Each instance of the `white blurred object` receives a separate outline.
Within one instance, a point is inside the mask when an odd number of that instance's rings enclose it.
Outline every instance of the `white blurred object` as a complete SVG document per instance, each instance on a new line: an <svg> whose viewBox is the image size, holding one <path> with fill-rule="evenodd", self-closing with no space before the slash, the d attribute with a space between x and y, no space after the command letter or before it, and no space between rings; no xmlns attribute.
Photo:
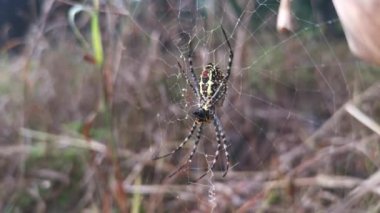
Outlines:
<svg viewBox="0 0 380 213"><path fill-rule="evenodd" d="M380 0L333 0L333 2L340 20L342 24L351 52L357 56L367 61L380 65Z"/></svg>
<svg viewBox="0 0 380 213"><path fill-rule="evenodd" d="M292 19L291 12L291 0L281 0L278 13L277 20L277 31L281 33L286 33L293 32L294 30L294 23Z"/></svg>

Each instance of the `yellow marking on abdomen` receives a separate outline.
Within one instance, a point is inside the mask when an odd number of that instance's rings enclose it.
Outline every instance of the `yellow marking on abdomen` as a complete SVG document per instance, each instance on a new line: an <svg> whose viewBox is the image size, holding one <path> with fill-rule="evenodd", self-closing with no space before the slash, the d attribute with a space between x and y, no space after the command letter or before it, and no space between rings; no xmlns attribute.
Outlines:
<svg viewBox="0 0 380 213"><path fill-rule="evenodd" d="M212 93L212 86L214 83L212 79L213 79L213 77L215 69L214 68L210 68L212 69L209 69L209 78L207 82L207 97L210 98L211 98L213 94Z"/></svg>
<svg viewBox="0 0 380 213"><path fill-rule="evenodd" d="M203 80L203 78L202 75L199 83L199 88L200 94L203 98L204 97L203 88L203 83L204 85Z"/></svg>

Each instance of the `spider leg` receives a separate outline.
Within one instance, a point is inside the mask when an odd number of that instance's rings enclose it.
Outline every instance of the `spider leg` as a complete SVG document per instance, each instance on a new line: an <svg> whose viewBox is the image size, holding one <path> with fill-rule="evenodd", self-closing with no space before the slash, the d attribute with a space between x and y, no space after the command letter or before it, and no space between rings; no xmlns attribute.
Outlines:
<svg viewBox="0 0 380 213"><path fill-rule="evenodd" d="M191 164L192 160L193 157L195 153L197 148L200 141L203 125L203 123L201 123L199 128L197 132L196 139L195 143L194 144L193 149L186 163L183 164L176 170L168 176L169 178L173 176L183 169L185 167Z"/></svg>
<svg viewBox="0 0 380 213"><path fill-rule="evenodd" d="M234 54L233 56L233 51L231 45L229 41L226 33L223 27L221 26L222 31L227 44L229 48L229 54L230 54L229 56L227 69L227 73L224 79L224 82L227 82L231 73L232 64L233 58Z"/></svg>
<svg viewBox="0 0 380 213"><path fill-rule="evenodd" d="M216 120L217 121L213 124L216 125L219 130L220 135L222 140L223 150L225 154L226 159L226 163L225 172L223 173L223 177L225 177L227 175L229 168L230 165L229 154L227 150L227 142L226 137L224 132L223 127L221 123L219 118L215 115L214 116L214 120Z"/></svg>
<svg viewBox="0 0 380 213"><path fill-rule="evenodd" d="M197 148L200 141L201 136L203 127L203 123L201 123L197 133L196 140L194 144L193 149L189 157L188 162L189 163L193 162L192 161L192 159L195 153Z"/></svg>
<svg viewBox="0 0 380 213"><path fill-rule="evenodd" d="M229 55L227 69L227 73L225 77L223 79L216 91L211 98L210 105L213 106L219 99L225 95L227 88L227 82L231 73L233 58L234 55L233 52L231 45L229 41L226 33L223 27L221 26L222 31L227 44L229 48ZM225 89L222 89L223 88Z"/></svg>
<svg viewBox="0 0 380 213"><path fill-rule="evenodd" d="M214 158L211 165L208 170L207 172L206 172L194 181L196 182L198 181L208 174L208 172L213 170L217 161L218 158L221 150L223 150L225 154L226 158L226 166L224 174L223 172L223 177L225 177L229 169L229 154L227 150L226 139L222 126L219 119L215 114L214 116L213 123L215 128L217 143L218 143Z"/></svg>
<svg viewBox="0 0 380 213"><path fill-rule="evenodd" d="M211 98L209 102L210 107L211 106L215 106L213 105L218 102L220 99L224 98L227 90L227 85L223 83L218 87L218 88L215 93Z"/></svg>
<svg viewBox="0 0 380 213"><path fill-rule="evenodd" d="M167 157L174 154L183 148L183 147L189 140L193 134L195 130L198 125L198 123L196 122L194 122L192 127L188 135L179 146L175 149L171 151L171 152L161 156L157 156L152 159L155 160L156 160Z"/></svg>
<svg viewBox="0 0 380 213"><path fill-rule="evenodd" d="M195 74L195 72L193 66L192 53L193 53L191 40L190 42L189 49L188 60L191 76L196 86L195 87L196 93L197 91L197 96L198 98L203 100L203 98L200 94L199 90L197 86L199 85L199 82Z"/></svg>
<svg viewBox="0 0 380 213"><path fill-rule="evenodd" d="M215 153L214 158L211 164L211 165L205 173L195 180L196 183L198 181L208 174L208 172L213 170L215 166L221 150L222 148L222 143L220 139L221 137L221 133L220 131L218 121L219 123L219 119L214 119L217 118L215 114L214 117L213 121L215 129L216 135L217 145L217 149Z"/></svg>
<svg viewBox="0 0 380 213"><path fill-rule="evenodd" d="M189 80L188 76L183 69L180 63L177 61L178 66L187 83L192 89L195 96L198 97L198 89L199 88L195 87L194 86L190 80Z"/></svg>

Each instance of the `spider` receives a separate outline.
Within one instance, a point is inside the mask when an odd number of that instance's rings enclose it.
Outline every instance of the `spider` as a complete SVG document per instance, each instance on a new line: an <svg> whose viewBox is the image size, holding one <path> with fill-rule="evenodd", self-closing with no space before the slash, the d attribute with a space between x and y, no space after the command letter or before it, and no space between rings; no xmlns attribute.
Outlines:
<svg viewBox="0 0 380 213"><path fill-rule="evenodd" d="M186 166L190 164L199 144L204 124L207 124L213 122L216 134L217 149L215 153L214 158L208 170L196 180L199 180L208 174L208 172L213 170L221 151L225 153L226 162L223 177L225 177L229 168L229 156L226 143L227 143L226 137L220 120L215 111L216 107L220 107L223 103L227 92L227 83L229 79L231 71L233 56L233 52L225 31L222 26L221 28L225 39L229 49L229 55L227 68L227 72L223 73L219 68L219 67L212 63L208 63L200 74L200 82L196 77L193 66L192 51L191 45L188 56L188 60L192 81L191 81L179 62L177 62L180 69L187 83L192 90L197 100L197 108L191 112L194 119L194 122L187 136L178 147L167 154L153 158L156 160L167 157L174 154L182 149L193 135L197 128L198 128L194 145L187 162L180 166L180 167L168 176L171 177L181 170Z"/></svg>

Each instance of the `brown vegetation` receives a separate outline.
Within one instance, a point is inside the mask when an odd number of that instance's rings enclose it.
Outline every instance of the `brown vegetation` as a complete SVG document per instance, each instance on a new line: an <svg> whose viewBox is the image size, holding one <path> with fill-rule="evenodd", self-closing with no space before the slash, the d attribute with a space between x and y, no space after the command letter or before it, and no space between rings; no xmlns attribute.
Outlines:
<svg viewBox="0 0 380 213"><path fill-rule="evenodd" d="M50 10L58 1L48 1L45 12L28 36L24 52L18 57L1 57L0 87L0 209L5 212L208 212L338 212L379 211L379 125L379 70L356 59L351 55L344 39L340 37L329 37L324 32L326 23L310 26L290 33L288 37L276 35L274 13L271 9L266 16L257 16L259 7L267 8L271 5L237 4L244 8L242 17L233 10L233 1L209 8L194 9L188 1L129 2L124 5L108 4L99 6L105 62L99 65L92 51L84 49L73 34L65 16L49 21ZM212 175L196 183L191 182L208 167L205 160L215 149L214 133L209 126L201 142L203 148L197 152L193 165L173 178L165 178L187 158L192 144L177 156L152 162L152 157L159 152L164 153L178 145L188 132L193 118L186 116L193 103L190 89L186 85L177 67L177 61L187 63L181 54L186 55L189 38L193 38L195 49L195 66L198 74L206 62L215 60L222 68L226 66L228 53L220 29L221 23L230 36L235 55L228 93L223 107L218 112L229 140L232 169L225 178L221 178L223 157ZM90 18L84 14L77 17L76 23L87 39L91 37ZM259 17L263 22L257 25L251 24ZM71 5L69 1L58 2Z"/></svg>

